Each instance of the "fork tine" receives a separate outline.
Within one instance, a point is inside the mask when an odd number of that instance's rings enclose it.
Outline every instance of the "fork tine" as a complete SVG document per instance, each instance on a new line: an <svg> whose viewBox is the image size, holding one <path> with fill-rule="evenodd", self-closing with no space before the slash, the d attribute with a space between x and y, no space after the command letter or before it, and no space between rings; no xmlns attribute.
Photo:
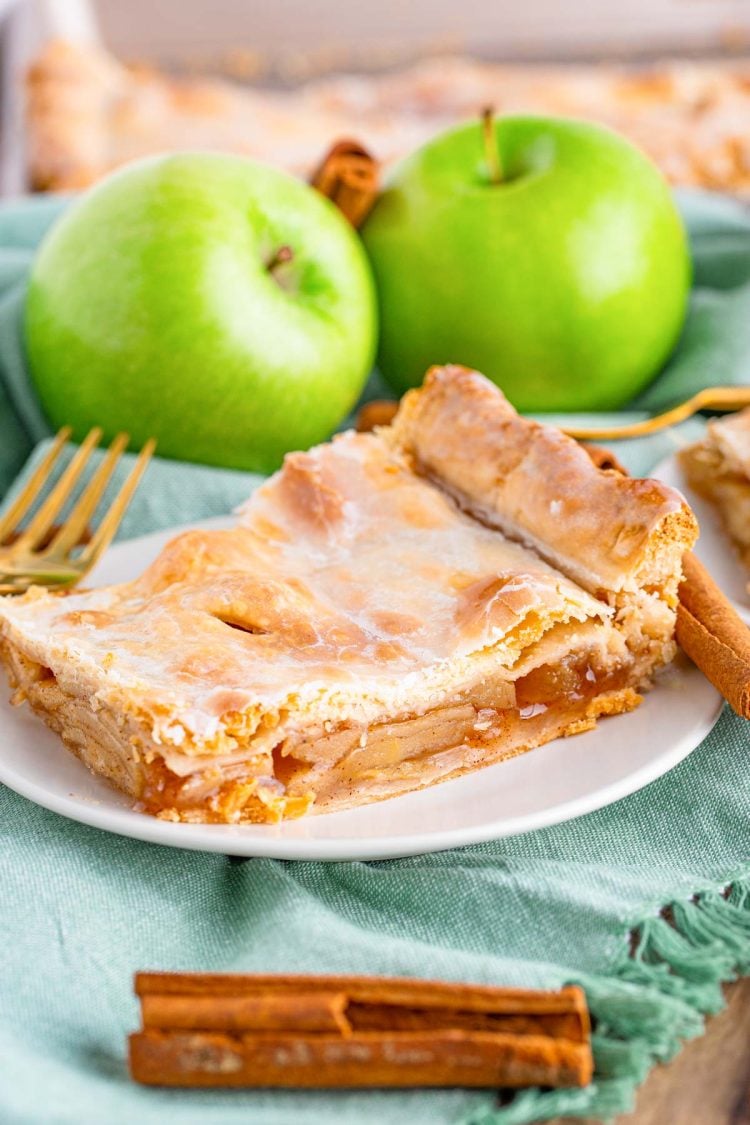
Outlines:
<svg viewBox="0 0 750 1125"><path fill-rule="evenodd" d="M105 457L63 525L47 548L42 552L42 556L65 556L76 546L105 490L123 450L127 447L130 436L126 433L120 433L113 440Z"/></svg>
<svg viewBox="0 0 750 1125"><path fill-rule="evenodd" d="M27 528L15 542L12 549L17 554L33 550L36 545L47 533L55 518L69 496L89 458L91 452L100 440L102 432L100 428L96 427L91 430L78 449L58 481Z"/></svg>
<svg viewBox="0 0 750 1125"><path fill-rule="evenodd" d="M129 503L148 464L156 446L156 439L150 438L146 443L123 486L104 517L91 540L84 548L76 561L88 570L96 563L115 535Z"/></svg>
<svg viewBox="0 0 750 1125"><path fill-rule="evenodd" d="M51 447L33 473L23 489L13 502L0 520L0 544L12 533L16 526L35 499L49 475L62 447L70 436L72 430L68 425L59 430Z"/></svg>

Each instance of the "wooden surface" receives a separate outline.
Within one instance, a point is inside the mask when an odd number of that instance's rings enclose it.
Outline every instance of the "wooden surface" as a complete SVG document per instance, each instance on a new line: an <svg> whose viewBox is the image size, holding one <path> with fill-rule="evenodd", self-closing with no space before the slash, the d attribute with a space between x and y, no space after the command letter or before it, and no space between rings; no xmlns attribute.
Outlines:
<svg viewBox="0 0 750 1125"><path fill-rule="evenodd" d="M638 1092L635 1112L617 1117L615 1125L750 1125L750 977L726 987L727 1009L708 1021L706 1035L688 1043L670 1064L656 1067ZM574 1121L558 1119L550 1125L574 1125ZM588 1121L578 1125L595 1125Z"/></svg>

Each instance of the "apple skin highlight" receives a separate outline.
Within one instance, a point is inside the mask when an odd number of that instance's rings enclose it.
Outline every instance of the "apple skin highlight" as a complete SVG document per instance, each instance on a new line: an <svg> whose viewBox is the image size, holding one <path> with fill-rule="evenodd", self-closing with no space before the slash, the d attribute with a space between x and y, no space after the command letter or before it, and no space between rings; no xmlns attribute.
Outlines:
<svg viewBox="0 0 750 1125"><path fill-rule="evenodd" d="M358 235L329 200L290 175L240 157L207 153L185 153L141 161L115 173L69 206L44 240L32 270L25 308L25 343L32 380L51 426L72 425L77 441L95 424L103 427L107 439L126 429L135 448L155 435L160 456L261 472L277 468L286 452L325 441L356 403L373 363L377 333L376 303L370 266Z"/></svg>
<svg viewBox="0 0 750 1125"><path fill-rule="evenodd" d="M381 321L379 367L397 393L419 383L430 363L459 362L479 369L499 385L518 409L528 411L609 410L626 404L657 374L675 346L686 316L691 270L686 234L668 185L652 162L629 142L606 128L573 120L526 116L498 118L493 122L502 178L498 183L486 161L486 119L461 126L437 137L394 168L362 232L375 274Z"/></svg>

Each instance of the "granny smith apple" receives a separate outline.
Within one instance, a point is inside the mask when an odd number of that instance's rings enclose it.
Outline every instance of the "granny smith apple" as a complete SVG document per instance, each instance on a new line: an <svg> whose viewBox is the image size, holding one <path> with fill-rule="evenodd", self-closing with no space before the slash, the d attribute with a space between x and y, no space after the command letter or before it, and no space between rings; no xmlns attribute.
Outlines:
<svg viewBox="0 0 750 1125"><path fill-rule="evenodd" d="M470 123L440 135L395 168L363 231L379 294L381 326L379 365L397 391L418 383L431 363L457 362L476 367L496 382L519 409L533 412L618 408L648 383L673 349L684 320L691 272L685 232L668 187L656 167L628 141L603 127L568 119L520 116Z"/></svg>
<svg viewBox="0 0 750 1125"><path fill-rule="evenodd" d="M77 439L96 423L110 436L125 429L136 446L155 434L160 455L261 472L276 468L285 452L325 440L355 403L371 367L376 343L376 307L371 272L358 235L328 199L285 173L239 157L206 153L186 153L142 161L116 173L70 206L42 244L32 270L25 311L25 334L31 377L52 425L72 424Z"/></svg>

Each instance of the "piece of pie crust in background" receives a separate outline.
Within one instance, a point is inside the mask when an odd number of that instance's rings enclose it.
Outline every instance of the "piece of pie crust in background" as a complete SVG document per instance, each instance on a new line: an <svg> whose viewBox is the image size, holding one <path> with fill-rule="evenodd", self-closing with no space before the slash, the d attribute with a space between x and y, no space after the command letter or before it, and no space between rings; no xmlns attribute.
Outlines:
<svg viewBox="0 0 750 1125"><path fill-rule="evenodd" d="M703 438L680 452L678 458L688 483L695 491L714 505L729 536L734 544L745 567L750 571L750 407L733 415L709 421Z"/></svg>
<svg viewBox="0 0 750 1125"><path fill-rule="evenodd" d="M697 524L681 495L662 484L597 469L581 446L556 429L519 417L494 385L475 372L447 366L430 371L422 388L406 395L393 424L371 434L346 433L306 453L294 453L245 505L231 531L190 531L175 538L140 578L123 585L58 596L37 587L20 598L0 600L1 646L18 702L27 702L85 764L124 791L144 810L174 821L260 822L353 806L415 790L594 726L597 717L631 710L657 669L672 659L681 558L697 538Z"/></svg>
<svg viewBox="0 0 750 1125"><path fill-rule="evenodd" d="M483 106L493 106L497 114L526 113L562 115L600 122L625 135L653 159L671 183L741 193L750 191L750 63L747 58L666 60L631 66L609 62L584 64L503 64L458 57L425 59L403 69L363 74L336 74L289 89L275 89L212 78L176 78L151 67L124 64L102 48L56 40L47 44L32 65L26 79L27 159L31 185L37 189L74 190L87 186L121 164L146 155L189 148L235 152L308 177L335 139L354 135L384 165L406 155L446 128L479 115Z"/></svg>

